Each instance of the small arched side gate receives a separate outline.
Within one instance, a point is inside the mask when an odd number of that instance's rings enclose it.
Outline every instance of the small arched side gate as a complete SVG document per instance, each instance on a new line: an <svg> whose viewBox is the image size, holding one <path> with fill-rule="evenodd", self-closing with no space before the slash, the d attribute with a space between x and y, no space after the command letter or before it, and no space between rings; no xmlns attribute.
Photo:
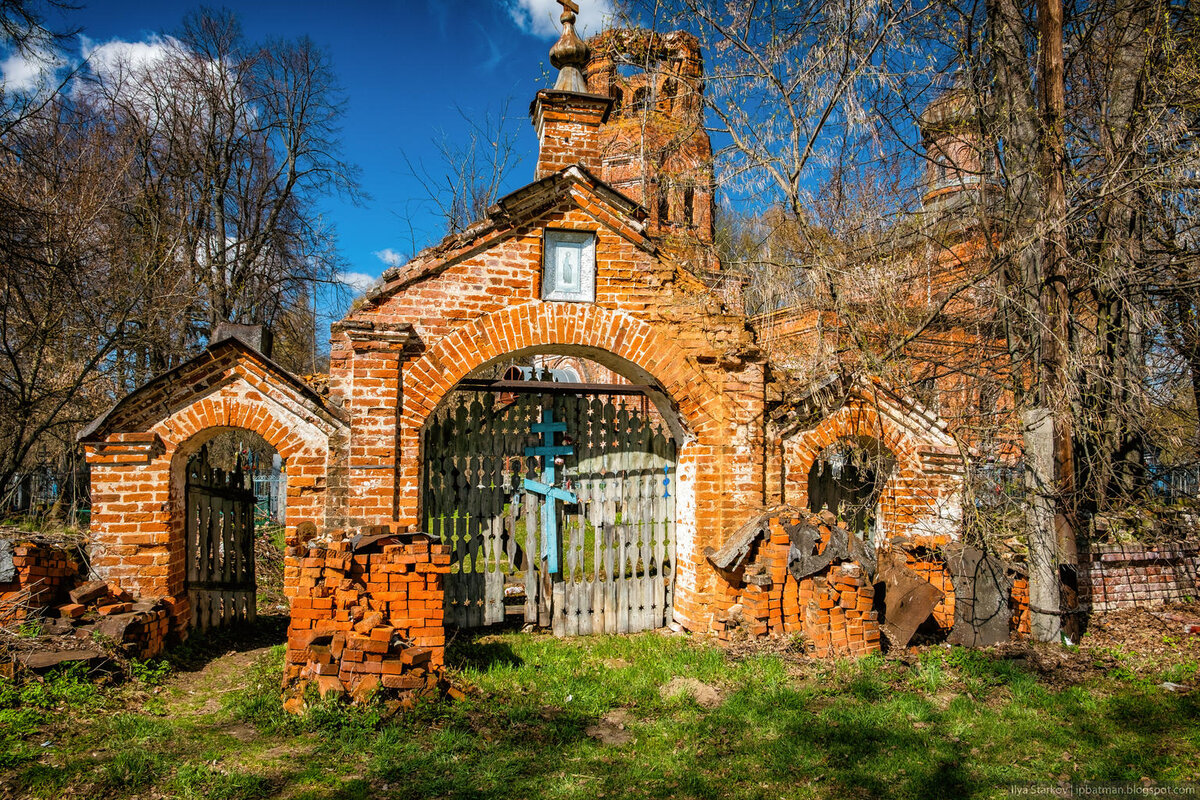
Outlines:
<svg viewBox="0 0 1200 800"><path fill-rule="evenodd" d="M625 633L661 627L671 621L675 555L675 482L676 444L654 406L638 391L605 385L606 392L589 392L581 385L522 387L507 380L476 388L467 380L430 419L424 433L423 515L429 531L452 545L453 567L446 581L446 624L462 628L492 625L514 616L550 629L558 636L597 633Z"/></svg>
<svg viewBox="0 0 1200 800"><path fill-rule="evenodd" d="M188 460L186 467L186 585L192 612L192 625L201 629L224 626L235 622L252 621L256 618L256 586L254 570L255 499L239 460L234 469L228 472L210 465L206 446Z"/></svg>

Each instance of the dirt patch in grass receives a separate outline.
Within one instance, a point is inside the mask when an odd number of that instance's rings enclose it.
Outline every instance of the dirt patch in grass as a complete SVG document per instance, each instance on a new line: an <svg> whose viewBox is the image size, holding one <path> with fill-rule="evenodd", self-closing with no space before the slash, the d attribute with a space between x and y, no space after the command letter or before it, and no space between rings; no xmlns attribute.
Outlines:
<svg viewBox="0 0 1200 800"><path fill-rule="evenodd" d="M690 696L701 708L712 709L718 707L723 701L722 694L718 689L695 678L677 677L671 680L660 688L660 695L664 700L683 695Z"/></svg>
<svg viewBox="0 0 1200 800"><path fill-rule="evenodd" d="M1148 609L1127 609L1093 617L1080 643L1081 647L1094 650L1100 648L1119 648L1138 656L1176 663L1185 659L1200 659L1200 635L1184 633L1184 623L1200 624L1200 602L1167 605Z"/></svg>
<svg viewBox="0 0 1200 800"><path fill-rule="evenodd" d="M585 734L589 737L607 745L619 747L629 744L634 741L634 735L626 728L631 719L627 709L621 708L610 711L604 714L596 725L588 726L585 730Z"/></svg>

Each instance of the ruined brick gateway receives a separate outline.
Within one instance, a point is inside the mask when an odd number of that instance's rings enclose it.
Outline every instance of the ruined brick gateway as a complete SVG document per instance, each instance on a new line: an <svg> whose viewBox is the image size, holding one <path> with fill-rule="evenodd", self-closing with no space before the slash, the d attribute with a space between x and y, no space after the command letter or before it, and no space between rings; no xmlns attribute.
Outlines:
<svg viewBox="0 0 1200 800"><path fill-rule="evenodd" d="M838 558L791 586L785 569L792 556L773 508L818 506L822 465L844 448L873 454L888 464L874 495L872 559L895 549L911 565L957 536L963 460L944 423L919 403L868 377L785 397L756 331L739 311L736 284L724 281L708 247L712 222L711 148L698 124L703 72L698 47L686 34L609 33L590 62L565 13L564 35L551 55L562 71L556 88L538 91L530 112L541 143L533 182L499 200L479 222L386 274L333 330L328 391L321 394L237 337L214 341L202 355L128 395L82 434L93 479L93 566L134 595L174 597L175 631L184 634L190 621L187 464L207 440L230 427L256 432L277 450L287 466L288 595L294 599L294 663L314 675L336 675L350 652L388 654L393 646L432 648L428 663L439 664L443 639L429 615L459 575L525 563L530 577L540 553L522 541L540 512L530 491L490 513L472 489L480 467L453 466L471 514L455 515L459 538L426 547L410 535L361 551L349 543L354 535L426 531L447 463L431 457L431 430L446 431L458 407L464 420L491 382L511 367L567 358L604 376L601 389L536 386L527 394L543 410L576 409L577 419L616 419L628 435L639 412L647 438L668 443L636 453L656 457L668 491L636 487L619 499L595 497L569 536L629 523L632 508L667 509L666 538L622 545L647 548L614 569L633 573L628 596L620 589L616 627L604 627L613 607L596 582L613 581L612 541L587 533L595 562L567 542L564 569L525 582L526 618L547 623L564 597L576 597L562 632L636 629L630 618L654 605L643 626L673 623L695 632L727 632L752 607L751 632L806 631L832 652L861 652L879 645L870 581ZM653 78L623 79L612 59L633 49L654 66ZM456 624L496 621L466 586ZM854 617L855 637L828 635L830 602ZM948 584L936 565L926 570L940 596L934 617L948 623ZM838 524L813 518L814 550L824 552ZM432 577L416 596L402 585L411 565ZM640 412L620 398L623 386L648 399ZM713 561L740 535L737 563ZM482 551L460 543L463 530L485 537ZM581 411L563 396L581 396L598 411ZM600 445L569 429L579 451ZM482 493L510 477L477 478Z"/></svg>

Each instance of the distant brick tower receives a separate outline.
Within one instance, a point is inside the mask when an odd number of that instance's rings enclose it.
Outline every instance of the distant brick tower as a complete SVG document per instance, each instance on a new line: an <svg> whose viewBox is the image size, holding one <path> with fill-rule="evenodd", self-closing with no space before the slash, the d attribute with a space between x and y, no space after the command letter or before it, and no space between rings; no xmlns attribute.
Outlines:
<svg viewBox="0 0 1200 800"><path fill-rule="evenodd" d="M713 240L713 159L710 140L703 126L703 63L697 39L685 32L659 33L638 29L611 29L589 39L590 57L585 73L589 92L614 99L612 115L601 128L601 179L649 210L651 229L658 233L706 244Z"/></svg>
<svg viewBox="0 0 1200 800"><path fill-rule="evenodd" d="M982 200L982 191L987 184L992 160L981 144L977 106L966 87L955 86L934 99L921 114L918 121L927 158L926 183L923 205L927 210L964 211Z"/></svg>

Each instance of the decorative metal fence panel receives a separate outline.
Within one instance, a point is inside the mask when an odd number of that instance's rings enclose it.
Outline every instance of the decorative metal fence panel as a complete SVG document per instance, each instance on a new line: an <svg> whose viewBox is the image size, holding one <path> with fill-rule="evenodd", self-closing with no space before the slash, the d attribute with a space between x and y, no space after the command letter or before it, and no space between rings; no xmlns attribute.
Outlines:
<svg viewBox="0 0 1200 800"><path fill-rule="evenodd" d="M206 447L188 461L186 493L187 588L192 611L192 625L203 629L222 626L238 621L254 621L256 614L256 587L254 571L255 494L246 486L247 480L240 464L231 472L211 467Z"/></svg>
<svg viewBox="0 0 1200 800"><path fill-rule="evenodd" d="M454 564L446 582L446 623L467 629L499 623L511 616L551 629L557 635L630 632L660 627L670 622L675 558L674 518L676 445L662 421L641 397L594 395L519 395L461 391L429 421L424 438L423 508L429 531L452 545ZM538 450L563 451L560 455L537 454Z"/></svg>

